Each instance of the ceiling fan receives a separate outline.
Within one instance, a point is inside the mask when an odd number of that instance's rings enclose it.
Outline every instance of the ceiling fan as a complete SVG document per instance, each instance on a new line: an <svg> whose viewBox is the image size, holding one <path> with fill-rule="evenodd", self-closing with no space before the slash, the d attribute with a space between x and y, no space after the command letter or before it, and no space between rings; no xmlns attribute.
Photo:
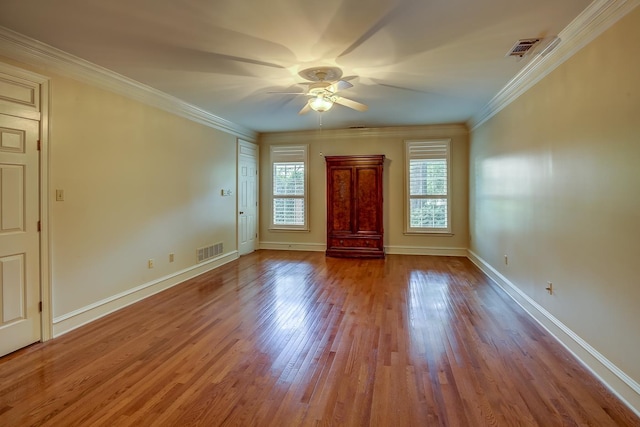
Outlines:
<svg viewBox="0 0 640 427"><path fill-rule="evenodd" d="M363 112L368 110L368 106L353 100L338 95L338 92L353 87L352 84L344 80L339 80L342 76L342 71L336 67L315 67L302 70L298 74L303 78L310 81L306 92L270 92L272 93L291 94L309 96L310 98L305 105L299 112L299 114L305 114L311 110L319 112L324 112L330 109L334 103L338 104Z"/></svg>

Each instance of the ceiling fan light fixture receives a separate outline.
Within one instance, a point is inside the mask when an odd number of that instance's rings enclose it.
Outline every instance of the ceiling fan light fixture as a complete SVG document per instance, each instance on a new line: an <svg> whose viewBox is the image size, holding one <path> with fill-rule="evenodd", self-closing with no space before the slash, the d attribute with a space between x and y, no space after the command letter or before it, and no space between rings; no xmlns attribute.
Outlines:
<svg viewBox="0 0 640 427"><path fill-rule="evenodd" d="M323 95L318 95L318 96L309 100L309 106L315 111L320 112L324 112L329 110L333 106L333 102L329 99L328 99Z"/></svg>

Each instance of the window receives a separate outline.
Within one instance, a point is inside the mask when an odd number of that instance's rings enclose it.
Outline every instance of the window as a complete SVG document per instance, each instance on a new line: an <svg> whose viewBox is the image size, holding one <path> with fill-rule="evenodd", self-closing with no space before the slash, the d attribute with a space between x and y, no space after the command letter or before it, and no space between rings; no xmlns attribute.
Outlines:
<svg viewBox="0 0 640 427"><path fill-rule="evenodd" d="M307 145L298 145L296 146L272 146L270 151L272 168L272 219L270 229L308 230L307 177Z"/></svg>
<svg viewBox="0 0 640 427"><path fill-rule="evenodd" d="M405 233L451 233L450 184L450 140L439 140L435 141L406 141L406 206Z"/></svg>

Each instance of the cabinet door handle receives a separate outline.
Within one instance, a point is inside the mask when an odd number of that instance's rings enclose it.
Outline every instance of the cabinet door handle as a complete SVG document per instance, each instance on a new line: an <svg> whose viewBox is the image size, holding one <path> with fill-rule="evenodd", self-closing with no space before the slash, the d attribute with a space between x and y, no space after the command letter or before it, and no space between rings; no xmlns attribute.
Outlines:
<svg viewBox="0 0 640 427"><path fill-rule="evenodd" d="M242 211L239 212L240 216L241 215L245 213Z"/></svg>

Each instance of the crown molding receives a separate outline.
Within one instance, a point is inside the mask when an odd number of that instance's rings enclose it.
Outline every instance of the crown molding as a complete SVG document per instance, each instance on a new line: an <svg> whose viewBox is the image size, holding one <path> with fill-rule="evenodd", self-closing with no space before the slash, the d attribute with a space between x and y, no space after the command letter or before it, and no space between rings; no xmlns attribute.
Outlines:
<svg viewBox="0 0 640 427"><path fill-rule="evenodd" d="M310 130L306 131L276 132L260 133L260 140L262 143L289 142L329 139L338 139L342 140L367 138L371 139L388 138L413 139L426 138L440 138L456 136L467 136L469 132L465 123L459 124L433 125L371 128L329 129Z"/></svg>
<svg viewBox="0 0 640 427"><path fill-rule="evenodd" d="M560 41L554 49L547 53L534 56L519 73L484 106L481 111L468 122L469 129L473 131L515 100L561 64L640 4L640 0L595 0L564 29L558 35Z"/></svg>
<svg viewBox="0 0 640 427"><path fill-rule="evenodd" d="M168 94L51 46L4 27L0 26L0 54L35 67L39 67L118 94L215 129L220 130L250 141L257 141L257 132L240 126Z"/></svg>

